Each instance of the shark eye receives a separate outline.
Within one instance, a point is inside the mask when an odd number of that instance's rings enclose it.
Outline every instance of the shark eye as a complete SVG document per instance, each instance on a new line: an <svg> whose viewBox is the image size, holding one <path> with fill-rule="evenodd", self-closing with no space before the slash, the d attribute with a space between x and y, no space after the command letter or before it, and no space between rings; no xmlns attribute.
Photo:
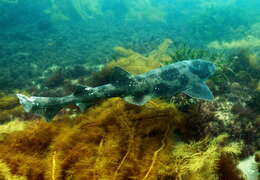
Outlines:
<svg viewBox="0 0 260 180"><path fill-rule="evenodd" d="M209 70L212 75L216 70L216 66L213 64L212 63L209 67Z"/></svg>

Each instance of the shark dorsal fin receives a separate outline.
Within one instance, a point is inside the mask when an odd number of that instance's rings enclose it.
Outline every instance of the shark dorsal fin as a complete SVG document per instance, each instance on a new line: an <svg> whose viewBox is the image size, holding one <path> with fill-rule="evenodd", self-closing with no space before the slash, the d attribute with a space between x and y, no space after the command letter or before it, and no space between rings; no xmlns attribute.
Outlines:
<svg viewBox="0 0 260 180"><path fill-rule="evenodd" d="M86 93L87 91L91 91L92 87L82 85L78 85L78 87L77 85L73 94L75 96L81 95L82 93Z"/></svg>
<svg viewBox="0 0 260 180"><path fill-rule="evenodd" d="M121 68L116 66L116 67L113 68L112 71L110 78L110 81L113 85L118 86L124 86L130 84L130 83L135 81L133 75L132 75L128 72Z"/></svg>
<svg viewBox="0 0 260 180"><path fill-rule="evenodd" d="M201 82L194 84L188 89L184 91L183 92L188 95L195 98L207 100L213 100L214 98L214 97L212 93L208 87L204 82Z"/></svg>

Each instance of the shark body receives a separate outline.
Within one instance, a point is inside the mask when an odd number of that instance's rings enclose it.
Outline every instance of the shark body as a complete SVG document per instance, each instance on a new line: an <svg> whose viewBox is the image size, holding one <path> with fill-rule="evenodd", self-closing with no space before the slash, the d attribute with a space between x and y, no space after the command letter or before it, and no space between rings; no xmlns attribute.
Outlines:
<svg viewBox="0 0 260 180"><path fill-rule="evenodd" d="M82 112L88 107L95 104L101 100L113 97L120 97L129 103L138 105L142 105L153 98L165 96L172 96L178 93L182 92L192 97L207 100L212 100L215 98L204 81L214 74L216 67L212 62L199 59L192 60L186 60L164 66L139 75L133 75L118 67L115 67L112 72L111 79L111 83L96 87L79 86L73 94L62 97L41 97L33 96L29 97L21 94L16 94L25 111L34 113L44 117L49 121L64 107L71 104L76 104Z"/></svg>

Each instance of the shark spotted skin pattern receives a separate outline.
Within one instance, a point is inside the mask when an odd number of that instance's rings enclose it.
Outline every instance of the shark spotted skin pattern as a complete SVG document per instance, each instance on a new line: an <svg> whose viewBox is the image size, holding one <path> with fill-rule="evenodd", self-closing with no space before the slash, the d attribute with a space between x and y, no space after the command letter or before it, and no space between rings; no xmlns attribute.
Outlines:
<svg viewBox="0 0 260 180"><path fill-rule="evenodd" d="M31 112L42 116L46 118L46 120L51 120L58 112L62 108L70 104L75 104L83 111L88 107L98 102L98 101L113 97L120 97L129 103L139 105L143 105L148 101L155 97L172 96L178 93L182 92L192 97L207 100L213 100L214 96L204 82L206 80L212 75L214 74L216 67L212 62L200 59L196 59L192 60L186 60L163 66L140 75L133 75L118 67L114 68L111 75L111 83L96 87L79 86L73 94L62 97L40 97L34 96L28 97L19 93L17 95L26 112Z"/></svg>

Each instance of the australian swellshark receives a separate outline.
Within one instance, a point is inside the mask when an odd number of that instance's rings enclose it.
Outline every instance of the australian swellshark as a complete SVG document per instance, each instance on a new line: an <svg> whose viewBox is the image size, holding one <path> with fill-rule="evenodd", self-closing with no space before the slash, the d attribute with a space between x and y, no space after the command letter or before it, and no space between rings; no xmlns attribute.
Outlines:
<svg viewBox="0 0 260 180"><path fill-rule="evenodd" d="M88 107L95 104L101 100L113 97L120 97L130 104L142 105L153 98L165 96L172 96L178 93L182 92L192 97L207 100L213 100L214 96L204 81L214 74L216 67L212 62L200 59L196 59L192 60L186 60L167 65L161 67L139 75L133 75L118 67L113 68L111 75L111 82L107 84L96 87L79 86L74 93L63 97L41 97L33 96L29 97L21 94L16 94L25 111L34 113L44 117L48 122L64 107L71 104L76 104L82 112Z"/></svg>

